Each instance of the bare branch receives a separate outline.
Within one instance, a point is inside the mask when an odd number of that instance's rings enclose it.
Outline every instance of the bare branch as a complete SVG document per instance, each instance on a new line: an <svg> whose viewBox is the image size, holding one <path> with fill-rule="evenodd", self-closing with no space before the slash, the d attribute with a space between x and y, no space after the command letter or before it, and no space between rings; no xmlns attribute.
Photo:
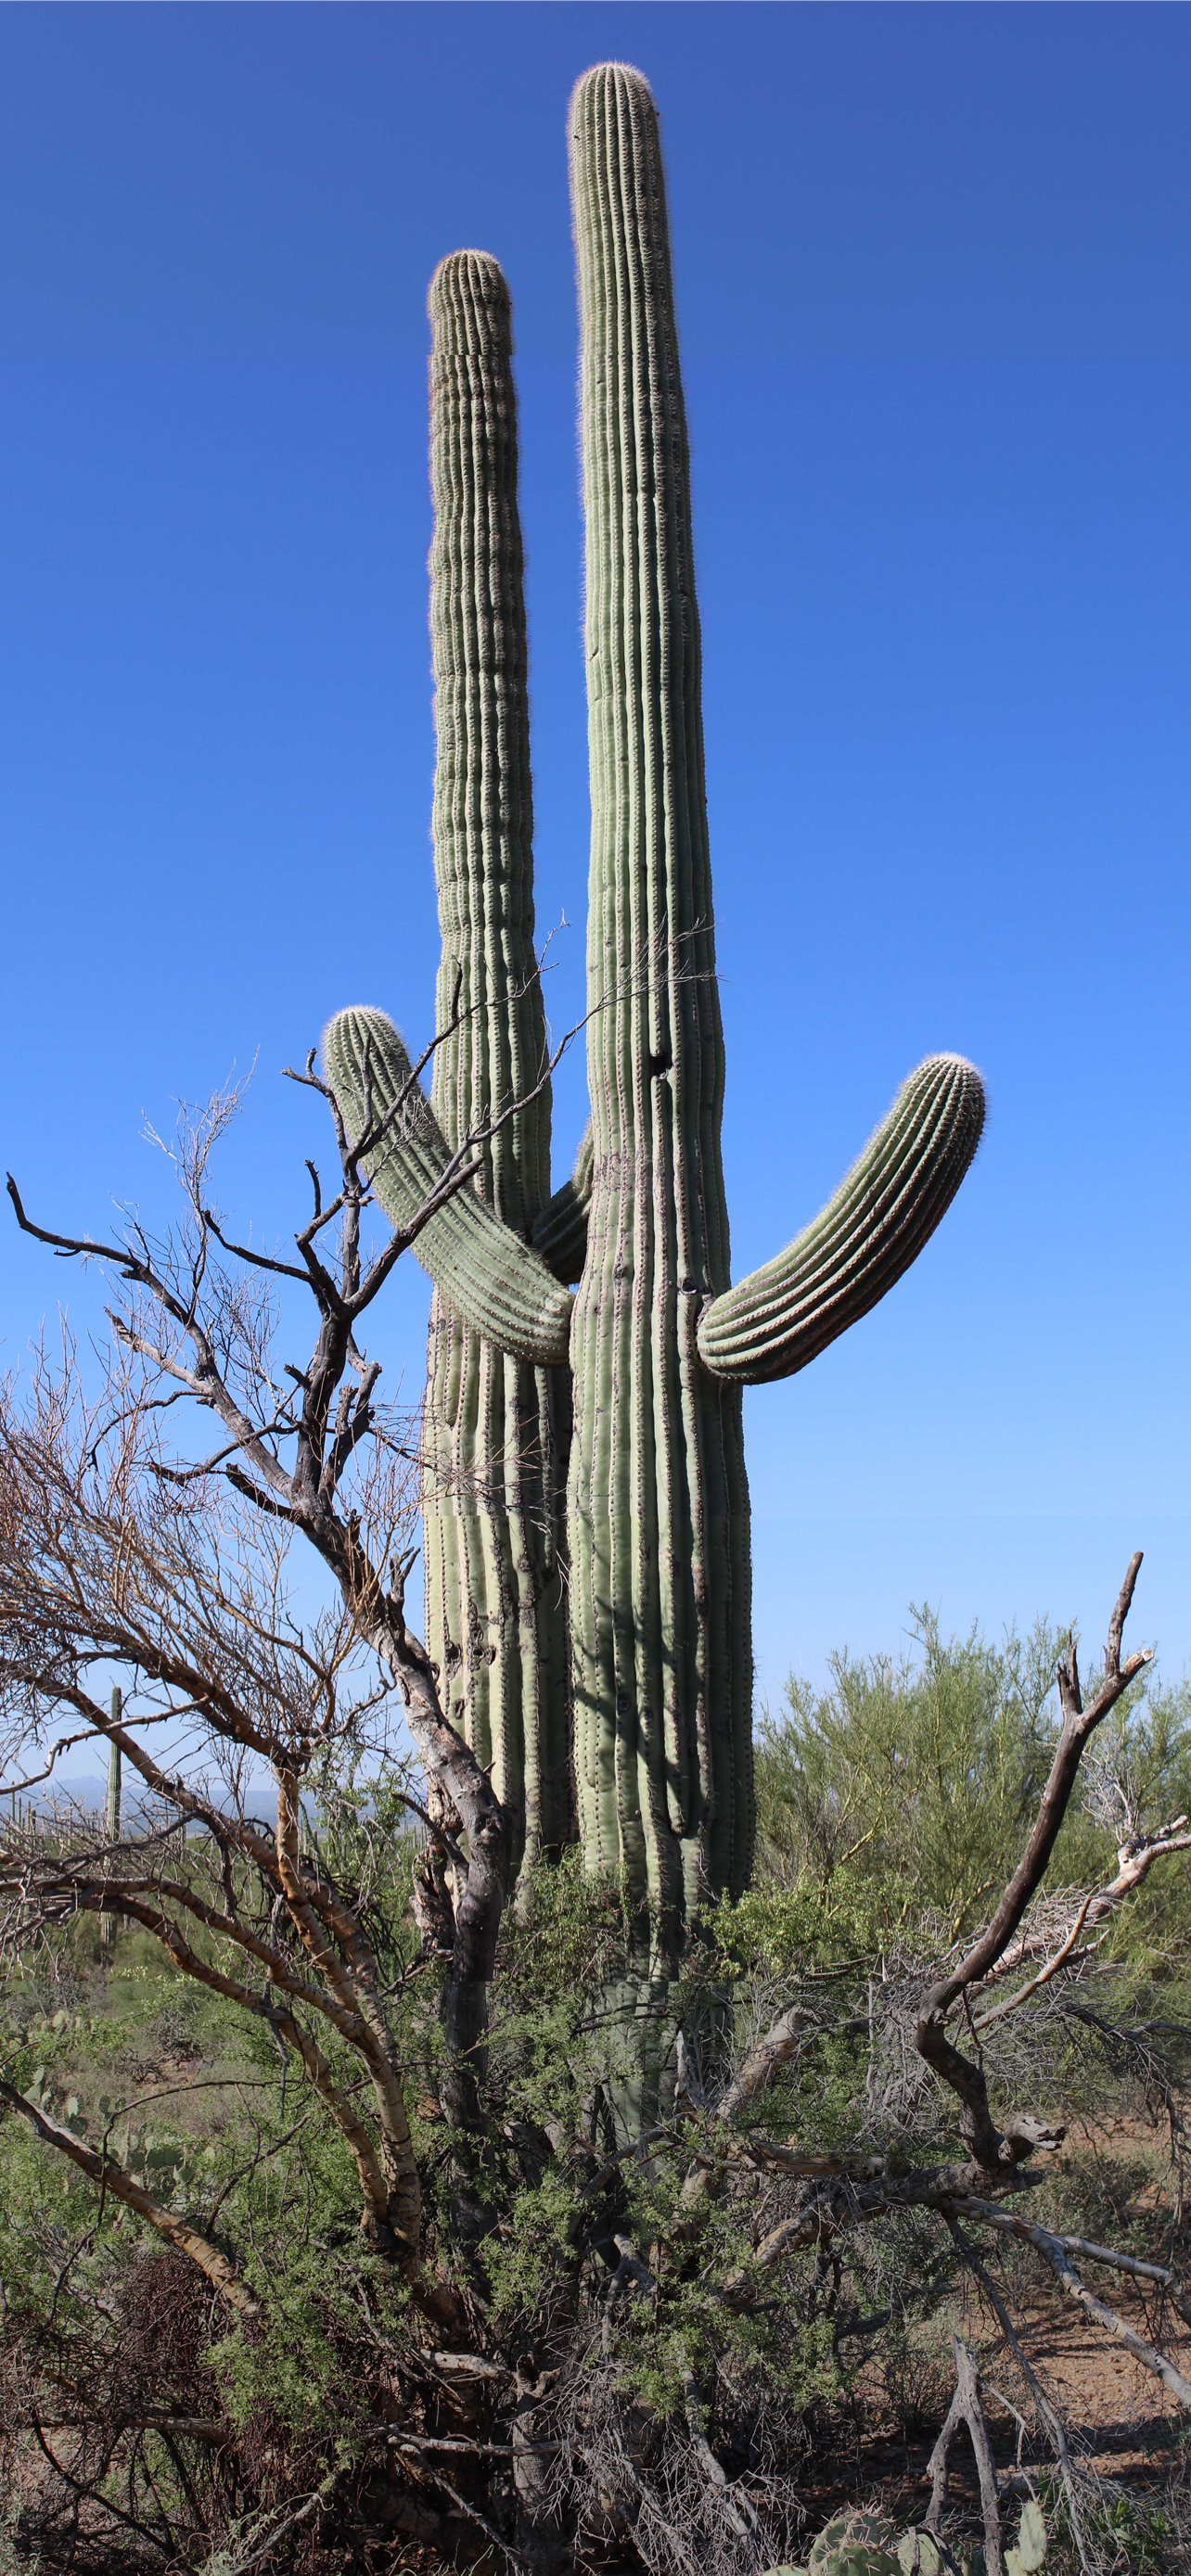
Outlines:
<svg viewBox="0 0 1191 2576"><path fill-rule="evenodd" d="M290 1278L302 1284L308 1284L308 1271L296 1264L285 1261L275 1256L262 1254L226 1236L211 1209L204 1207L201 1212L202 1223L212 1233L223 1249L235 1258L272 1274Z"/></svg>
<svg viewBox="0 0 1191 2576"><path fill-rule="evenodd" d="M954 2195L951 2205L957 2213L1046 2250L1057 2245L1066 2255L1103 2265L1161 2288L1184 2321L1191 2325L1191 2293L1173 2268L1083 2239L1046 2230L1018 2213L970 2194Z"/></svg>
<svg viewBox="0 0 1191 2576"><path fill-rule="evenodd" d="M1131 1681L1152 1659L1152 1649L1142 1649L1120 1664L1121 1636L1143 1557L1139 1550L1130 1561L1110 1622L1103 1683L1090 1707L1085 1710L1079 1687L1075 1644L1057 1666L1064 1722L1036 1818L1024 1852L990 1924L954 1970L931 1992L931 2010L945 2009L966 1986L979 1982L998 1961L1042 1880L1067 1810L1085 1745Z"/></svg>
<svg viewBox="0 0 1191 2576"><path fill-rule="evenodd" d="M1146 1648L1121 1662L1122 1633L1142 1559L1139 1551L1130 1562L1110 1620L1103 1681L1088 1709L1083 1706L1074 1641L1057 1669L1064 1718L1048 1776L1022 1857L1009 1880L990 1923L956 1965L929 1987L922 1999L915 2036L918 2052L954 2093L959 2104L959 2126L984 2177L1010 2170L1038 2150L1058 2146L1064 2133L1046 2121L1022 2112L1006 2116L999 2128L992 2116L983 2066L965 2057L948 2036L945 2024L955 2003L996 1968L1039 1888L1067 1811L1087 1741L1152 1655Z"/></svg>
<svg viewBox="0 0 1191 2576"><path fill-rule="evenodd" d="M984 2533L985 2564L989 2576L1003 2576L1000 2513L996 2470L983 2409L980 2379L974 2354L963 2339L953 2332L951 2339L956 2371L956 2388L946 2417L927 2464L932 2490L925 2526L934 2533L938 2531L946 2501L948 2464L951 2445L962 2423L967 2429L976 2463Z"/></svg>

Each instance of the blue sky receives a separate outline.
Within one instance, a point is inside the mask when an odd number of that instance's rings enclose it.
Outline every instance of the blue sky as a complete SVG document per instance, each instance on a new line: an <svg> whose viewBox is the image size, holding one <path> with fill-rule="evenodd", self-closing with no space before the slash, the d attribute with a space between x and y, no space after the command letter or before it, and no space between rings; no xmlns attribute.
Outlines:
<svg viewBox="0 0 1191 2576"><path fill-rule="evenodd" d="M159 1206L163 1175L138 1130L257 1059L249 1109L226 1159L225 1199L274 1236L297 1216L310 1107L276 1076L348 999L383 1001L419 1044L429 1035L436 941L428 836L432 743L426 616L425 285L438 257L465 242L494 250L511 277L519 357L542 930L566 916L549 996L559 1026L580 1008L586 840L574 314L563 128L570 82L610 54L641 64L662 106L693 451L713 852L729 1068L726 1147L737 1270L766 1257L815 1211L916 1059L938 1045L971 1053L990 1088L987 1142L941 1234L884 1306L800 1378L748 1397L761 1681L774 1692L791 1662L818 1674L832 1645L897 1647L910 1600L934 1602L948 1626L1076 1615L1097 1636L1131 1547L1148 1551L1135 1621L1175 1672L1188 1660L1188 839L1189 13L1165 6L245 5L7 7L0 12L0 435L8 522L2 579L3 1155L47 1218L100 1226L115 1194ZM0 1329L10 1358L60 1293L86 1326L95 1292L5 1234ZM376 1335L390 1381L418 1387L425 1284L410 1263ZM559 1178L583 1123L579 1063L558 1085Z"/></svg>

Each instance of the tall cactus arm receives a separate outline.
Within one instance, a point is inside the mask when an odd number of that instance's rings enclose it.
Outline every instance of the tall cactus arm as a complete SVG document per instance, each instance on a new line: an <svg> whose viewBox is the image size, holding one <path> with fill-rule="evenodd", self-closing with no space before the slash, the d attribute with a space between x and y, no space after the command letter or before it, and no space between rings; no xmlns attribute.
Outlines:
<svg viewBox="0 0 1191 2576"><path fill-rule="evenodd" d="M946 1212L975 1154L985 1118L984 1088L977 1070L962 1057L941 1054L925 1060L904 1082L887 1116L820 1215L786 1250L706 1305L698 1327L698 1349L707 1369L720 1380L758 1384L794 1374L876 1304L906 1271Z"/></svg>
<svg viewBox="0 0 1191 2576"><path fill-rule="evenodd" d="M571 160L581 322L581 427L585 524L585 626L592 831L589 879L587 1069L594 1147L589 1237L572 1332L574 1427L568 1487L575 1782L582 1843L588 1868L617 1876L635 1913L650 1915L654 1959L673 1960L685 1922L710 1890L744 1890L752 1853L750 1568L741 1397L701 1366L695 1340L701 1306L729 1288L728 1222L721 1149L724 1054L715 966L688 454L657 110L646 80L632 67L609 62L584 74L571 99Z"/></svg>
<svg viewBox="0 0 1191 2576"><path fill-rule="evenodd" d="M541 1074L549 1054L535 941L527 646L510 293L497 261L481 250L462 249L442 261L431 284L430 457L435 524L430 559L430 629L435 687L434 865L442 941L435 1016L444 1036L434 1055L431 1102L449 1146L487 1133L475 1192L526 1242L549 1194L550 1084ZM423 1520L427 1648L438 1667L443 1708L463 1733L511 1817L513 1867L560 1847L570 1828L568 1645L562 1507L571 1403L566 1370L528 1367L471 1329L437 1288L431 1305L423 1428Z"/></svg>
<svg viewBox="0 0 1191 2576"><path fill-rule="evenodd" d="M545 1205L532 1228L532 1242L557 1279L569 1286L580 1280L587 1252L588 1217L592 1192L593 1156L592 1130L589 1123L579 1148L574 1171Z"/></svg>
<svg viewBox="0 0 1191 2576"><path fill-rule="evenodd" d="M431 284L431 473L435 520L430 562L430 627L435 686L436 751L433 834L441 945L436 1001L436 1024L446 1032L432 1062L431 1097L435 1113L452 1147L471 1131L490 1128L495 1106L516 1103L482 1148L482 1196L524 1237L549 1194L551 1094L542 989L535 952L527 652L509 289L497 262L483 251L462 250L442 260Z"/></svg>
<svg viewBox="0 0 1191 2576"><path fill-rule="evenodd" d="M561 1364L567 1359L572 1300L536 1253L505 1225L466 1183L424 1225L412 1244L418 1259L453 1308L472 1329L510 1355L540 1367ZM381 1130L375 1155L364 1152L371 1188L397 1228L408 1228L446 1175L453 1157L428 1102L414 1080L407 1051L395 1025L378 1009L355 1007L337 1013L323 1036L323 1057L330 1087L351 1137Z"/></svg>

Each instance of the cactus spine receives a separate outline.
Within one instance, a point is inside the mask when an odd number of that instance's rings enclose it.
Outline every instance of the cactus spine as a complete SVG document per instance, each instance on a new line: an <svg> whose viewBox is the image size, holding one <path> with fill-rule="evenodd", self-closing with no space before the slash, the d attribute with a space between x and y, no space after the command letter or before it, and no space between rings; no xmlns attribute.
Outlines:
<svg viewBox="0 0 1191 2576"><path fill-rule="evenodd" d="M562 1744L570 1739L581 1845L590 1870L616 1876L654 1973L670 1971L699 1897L745 1886L752 1854L750 1568L740 1388L796 1371L886 1293L939 1222L974 1154L984 1114L980 1077L959 1057L932 1057L916 1071L825 1211L781 1256L732 1287L720 1140L725 1060L715 974L687 452L656 107L640 74L612 63L583 76L571 104L573 200L579 272L592 832L587 943L591 1124L573 1179L548 1197L545 1097L541 1008L534 988L524 639L507 296L495 264L465 252L439 270L434 289L432 625L439 704L435 834L443 949L438 1025L462 1016L437 1054L433 1110L413 1086L400 1036L380 1012L341 1012L324 1040L330 1082L354 1132L373 1128L372 1185L398 1225L407 1225L464 1137L519 1098L526 1102L488 1147L482 1182L433 1216L414 1246L436 1282L429 1379L428 1619L449 1705L524 1818L528 1848L547 1847L563 1831ZM567 1422L567 1350L573 1425L566 1503L570 1647L568 1695L551 1584L560 1564L551 1516Z"/></svg>

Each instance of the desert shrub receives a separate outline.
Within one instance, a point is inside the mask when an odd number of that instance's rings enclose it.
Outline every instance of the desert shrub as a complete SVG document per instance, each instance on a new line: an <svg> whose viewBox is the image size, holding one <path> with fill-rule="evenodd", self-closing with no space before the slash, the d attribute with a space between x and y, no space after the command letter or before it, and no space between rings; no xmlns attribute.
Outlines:
<svg viewBox="0 0 1191 2576"><path fill-rule="evenodd" d="M739 2295L759 2240L797 2213L807 2185L747 2156L749 2138L778 2140L898 2174L955 2149L946 2103L905 2039L922 1980L949 1940L972 1932L1017 1852L1053 1742L1048 1632L996 1651L922 1623L918 1653L900 1665L836 1666L826 1694L799 1693L759 1743L762 1855L751 1893L705 1913L680 1979L651 2001L658 2044L645 2146L625 2154L624 2088L641 2055L629 2032L641 2006L617 1890L585 1879L574 1858L529 1873L504 1924L494 1978L480 2131L472 2136L442 2118L440 1981L410 1914L415 1851L401 1797L361 1777L326 1778L305 1822L310 1847L367 1916L426 2186L427 2274L451 2282L454 2324L493 2364L466 2403L426 2377L425 2337L406 2284L364 2244L352 2157L268 2025L182 1977L145 1933L126 1928L105 1955L69 1920L13 1965L0 2005L9 2080L92 2133L110 2119L126 2160L177 2211L236 2249L262 2307L257 2328L234 2327L195 2269L14 2120L0 2124L0 2273L4 2302L3 2433L10 2463L26 2458L31 2404L53 2399L75 2423L96 2492L111 2478L206 2576L265 2545L298 2498L310 2510L268 2563L326 2576L475 2558L474 2509L509 2522L501 2368L532 2375L547 2480L577 2514L611 2513L605 2545L627 2551L636 2478L712 2557L714 2513L700 2484L698 2439L748 2483L776 2556L797 2554L807 2462L835 2459L840 2479L861 2479L866 2433L927 2447L950 2396L950 2325L974 2298L955 2242L932 2210L891 2207L879 2224L800 2243L754 2295ZM1042 2100L1073 2132L1031 2211L1053 2227L1165 2259L1173 2241L1169 2158L1188 2071L1181 2012L1187 1862L1161 1862L1085 1967L989 2035L989 2064L1002 2091ZM1186 1693L1134 1693L1090 1774L1053 1866L1059 1882L1110 1876L1127 1825L1176 1812L1187 1755ZM735 2122L745 2160L691 2209L685 2197L693 2157L720 2153L714 2104L726 2078L779 2013L794 2008L794 2037L765 2091ZM460 2507L398 2472L394 2424L427 2441L491 2446ZM48 2480L20 2528L47 2568L68 2562L74 2504ZM1176 2565L1157 2502L1128 2531L1140 2569ZM1026 2247L996 2254L1004 2293L1027 2308L1039 2289ZM128 2534L75 2563L102 2576L148 2562ZM219 2424L218 2443L143 2425L131 2453L122 2415ZM1107 2500L1095 2545L1106 2568L1125 2544L1124 2504ZM337 2083L352 2077L335 2035L325 2041Z"/></svg>
<svg viewBox="0 0 1191 2576"><path fill-rule="evenodd" d="M832 1657L826 1690L791 1676L784 1709L764 1715L757 1737L758 1878L750 1898L752 1942L763 1937L774 1964L810 1953L837 1958L957 1939L975 1929L1015 1863L1051 1759L1059 1721L1055 1674L1061 1638L1045 1623L996 1647L978 1633L946 1640L929 1609L913 1613L914 1646L899 1659ZM1049 1886L1090 1885L1113 1874L1118 1846L1131 1835L1191 1812L1191 1681L1160 1689L1147 1679L1131 1686L1111 1713L1086 1762L1048 1874ZM1112 1925L1111 1954L1155 1977L1178 1978L1191 1958L1191 1870L1177 1861L1155 1870Z"/></svg>

